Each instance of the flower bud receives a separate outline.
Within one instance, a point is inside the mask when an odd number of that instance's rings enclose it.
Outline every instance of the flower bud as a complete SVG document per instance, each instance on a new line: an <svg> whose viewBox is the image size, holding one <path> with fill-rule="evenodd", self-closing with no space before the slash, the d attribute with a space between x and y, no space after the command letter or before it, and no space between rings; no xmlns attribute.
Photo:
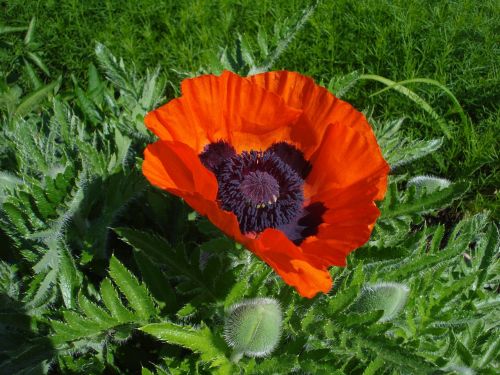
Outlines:
<svg viewBox="0 0 500 375"><path fill-rule="evenodd" d="M281 335L282 327L282 314L280 306L276 300L269 298L253 298L255 299L245 300L230 307L226 319L224 331L224 335L227 342L234 350L232 359L235 363L244 355L255 357L262 357L267 355L273 351L278 343Z"/></svg>
<svg viewBox="0 0 500 375"><path fill-rule="evenodd" d="M409 289L406 285L392 282L382 282L374 284L370 284L363 287L359 296L354 302L350 310L362 313L377 310L383 310L383 314L379 321L384 322L395 318L405 305L409 293Z"/></svg>
<svg viewBox="0 0 500 375"><path fill-rule="evenodd" d="M415 186L417 192L422 193L424 188L427 193L431 193L448 187L452 184L449 180L432 176L422 175L424 176L418 176L414 177L408 181L408 186Z"/></svg>

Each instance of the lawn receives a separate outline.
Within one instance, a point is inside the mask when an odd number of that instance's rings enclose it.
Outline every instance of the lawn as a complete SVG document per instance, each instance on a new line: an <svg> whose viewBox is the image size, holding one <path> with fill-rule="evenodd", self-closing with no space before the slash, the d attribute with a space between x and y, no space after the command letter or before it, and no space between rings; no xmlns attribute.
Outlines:
<svg viewBox="0 0 500 375"><path fill-rule="evenodd" d="M420 172L438 175L449 179L470 181L474 186L459 204L460 211L475 213L485 209L491 210L495 219L499 218L498 134L500 130L498 111L500 92L498 73L499 59L498 42L499 26L497 1L453 1L374 1L359 2L347 1L321 1L317 10L273 68L297 71L312 77L317 81L327 83L333 77L356 71L368 74L375 74L397 81L415 78L428 78L436 80L449 88L458 99L470 122L468 126L460 122L455 109L442 90L425 84L414 84L410 87L423 95L449 123L453 133L439 153L422 162ZM88 65L96 60L92 58L95 41L99 41L127 62L135 64L140 71L159 65L175 88L183 77L179 72L196 72L199 68L208 66L220 53L222 47L234 45L237 32L244 36L255 51L257 44L257 34L259 29L271 39L288 23L293 23L309 1L284 1L279 4L274 1L167 1L160 4L153 2L90 1L34 2L8 1L3 7L2 23L11 26L27 26L32 16L37 15L35 39L46 64L53 77L62 74L66 79L73 75L80 79L86 76ZM373 82L359 82L346 98L358 108L372 110L377 118L407 117L405 132L420 137L442 136L438 127L404 97L392 91L371 97L382 86ZM2 64L8 64L12 57L12 48L3 52Z"/></svg>
<svg viewBox="0 0 500 375"><path fill-rule="evenodd" d="M277 373L348 374L447 373L495 373L499 369L498 300L498 222L500 218L500 79L500 6L496 0L462 0L270 1L259 0L183 1L28 1L8 0L0 3L0 238L5 244L0 263L0 373L74 373ZM245 74L263 65L269 70L295 71L310 77L367 115L391 169L387 198L378 204L382 214L368 242L348 258L348 266L331 268L334 286L329 294L305 300L260 261L177 198L151 186L140 173L145 146L155 140L143 125L144 114L180 95L179 85L184 78L230 69ZM255 343L230 334L253 324ZM277 348L243 349L259 342L275 342ZM253 352L275 352L262 358Z"/></svg>

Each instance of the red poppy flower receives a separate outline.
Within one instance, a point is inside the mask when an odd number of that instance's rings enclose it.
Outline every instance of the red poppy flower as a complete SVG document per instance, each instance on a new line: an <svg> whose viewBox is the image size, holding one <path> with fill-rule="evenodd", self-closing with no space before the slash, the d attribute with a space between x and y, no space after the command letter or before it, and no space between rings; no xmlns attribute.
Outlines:
<svg viewBox="0 0 500 375"><path fill-rule="evenodd" d="M332 284L328 266L345 266L347 255L368 240L379 212L373 201L382 199L385 193L389 168L382 155L371 128L363 115L347 103L340 100L305 76L289 71L270 72L244 78L227 71L220 76L206 75L182 81L182 96L151 112L145 118L146 126L160 138L146 148L143 172L151 183L184 199L193 209L206 216L224 232L242 244L271 266L288 284L294 286L302 296L311 298L319 292L328 292Z"/></svg>

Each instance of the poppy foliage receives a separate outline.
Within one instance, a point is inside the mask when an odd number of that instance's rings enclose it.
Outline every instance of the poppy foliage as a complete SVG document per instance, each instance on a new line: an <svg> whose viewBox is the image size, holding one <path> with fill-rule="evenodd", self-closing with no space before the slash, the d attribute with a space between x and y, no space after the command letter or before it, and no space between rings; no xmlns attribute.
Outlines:
<svg viewBox="0 0 500 375"><path fill-rule="evenodd" d="M333 284L328 270L329 266L345 266L347 254L366 243L380 213L374 202L383 198L386 190L389 167L383 157L373 132L365 117L349 104L337 98L309 78L294 72L278 71L243 77L225 70L220 76L206 75L182 81L182 96L147 114L145 120L146 126L160 138L146 147L142 172L152 184L182 198L194 209L231 237L246 247L272 267L286 283L295 287L300 295L311 298L319 292L327 293Z"/></svg>

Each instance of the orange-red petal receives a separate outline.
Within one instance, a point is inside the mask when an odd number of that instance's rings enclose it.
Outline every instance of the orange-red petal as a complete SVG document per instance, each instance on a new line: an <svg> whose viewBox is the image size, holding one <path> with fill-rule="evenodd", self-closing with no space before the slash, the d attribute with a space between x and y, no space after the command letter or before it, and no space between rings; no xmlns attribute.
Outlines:
<svg viewBox="0 0 500 375"><path fill-rule="evenodd" d="M304 297L311 298L320 292L326 293L331 289L332 283L331 277L326 267L317 267L312 264L299 247L295 246L281 231L274 229L267 229L260 234L257 239L248 242L247 247L268 264L278 273L287 284L294 286L300 295Z"/></svg>
<svg viewBox="0 0 500 375"><path fill-rule="evenodd" d="M196 153L200 153L207 144L221 140L231 143L237 152L253 149L264 150L276 142L289 138L291 129L289 125L297 121L301 114L301 111L287 105L282 98L264 89L233 73L226 71L219 77L210 75L184 80L182 84L182 96L151 112L145 117L145 123L160 139L183 142L192 148Z"/></svg>
<svg viewBox="0 0 500 375"><path fill-rule="evenodd" d="M301 142L304 153L308 159L317 148L329 124L338 122L353 128L364 136L372 147L377 145L376 139L370 126L363 115L349 104L337 98L326 89L318 85L310 78L295 72L285 71L272 71L248 77L250 81L283 98L288 106L302 110L304 119L309 125L296 127L292 133L293 142Z"/></svg>
<svg viewBox="0 0 500 375"><path fill-rule="evenodd" d="M381 199L385 194L389 167L384 159L378 146L371 145L361 133L342 123L335 123L330 125L324 135L323 141L315 154L310 161L313 167L310 174L307 178L305 188L305 196L314 201L324 201L329 200L328 192L333 189L348 188L360 182L364 182L367 190L375 186L377 190L374 199Z"/></svg>
<svg viewBox="0 0 500 375"><path fill-rule="evenodd" d="M203 166L197 154L188 146L179 142L161 141L148 145L144 153L145 159L142 167L143 173L152 184L180 196L187 194L199 193L209 200L216 200L218 186L214 175Z"/></svg>
<svg viewBox="0 0 500 375"><path fill-rule="evenodd" d="M319 266L326 265L345 266L347 255L354 250L363 245L369 240L374 224L380 213L373 200L377 190L366 186L363 181L346 189L333 189L327 193L330 199L323 203L329 208L322 217L323 223L318 228L317 234L308 238L301 244L304 254L314 259L313 263Z"/></svg>

